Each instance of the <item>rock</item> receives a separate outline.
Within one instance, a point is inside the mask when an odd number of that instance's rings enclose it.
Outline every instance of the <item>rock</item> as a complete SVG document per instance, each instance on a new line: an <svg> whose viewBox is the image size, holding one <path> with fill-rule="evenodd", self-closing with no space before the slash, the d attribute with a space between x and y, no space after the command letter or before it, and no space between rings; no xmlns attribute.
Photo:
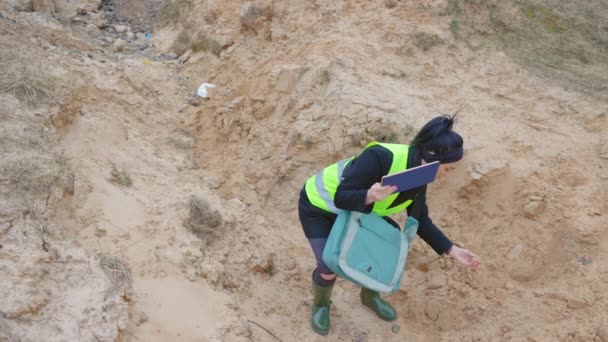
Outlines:
<svg viewBox="0 0 608 342"><path fill-rule="evenodd" d="M239 18L242 28L247 29L251 29L255 30L262 23L270 19L271 17L271 12L269 7L267 4L260 2L252 2L242 6L240 10Z"/></svg>
<svg viewBox="0 0 608 342"><path fill-rule="evenodd" d="M400 325L396 323L392 325L391 330L392 332L396 334L399 333L400 329Z"/></svg>
<svg viewBox="0 0 608 342"><path fill-rule="evenodd" d="M209 177L206 181L206 182L210 189L218 189L223 183L224 182L222 178L218 177Z"/></svg>
<svg viewBox="0 0 608 342"><path fill-rule="evenodd" d="M514 286L512 283L508 282L506 283L505 283L504 287L506 288L504 289L511 290L515 287Z"/></svg>
<svg viewBox="0 0 608 342"><path fill-rule="evenodd" d="M117 33L124 33L128 31L128 27L124 25L114 25L114 28Z"/></svg>
<svg viewBox="0 0 608 342"><path fill-rule="evenodd" d="M201 98L197 96L193 96L188 99L188 104L190 104L192 106L197 107L201 105L202 103L202 102Z"/></svg>
<svg viewBox="0 0 608 342"><path fill-rule="evenodd" d="M141 311L143 312L138 312L135 316L135 321L137 326L139 326L149 321L149 317L148 316L145 312Z"/></svg>
<svg viewBox="0 0 608 342"><path fill-rule="evenodd" d="M123 50L126 46L126 41L125 41L120 38L119 38L115 40L112 46L113 46L114 51L118 52L123 51Z"/></svg>
<svg viewBox="0 0 608 342"><path fill-rule="evenodd" d="M99 19L95 20L95 23L94 23L98 28L102 29L107 27L108 25L108 21L104 19L98 18Z"/></svg>
<svg viewBox="0 0 608 342"><path fill-rule="evenodd" d="M88 32L90 34L94 34L99 32L99 28L96 25L92 24L88 24L86 27L86 32Z"/></svg>
<svg viewBox="0 0 608 342"><path fill-rule="evenodd" d="M129 40L133 40L134 36L134 33L130 31L126 33L126 38Z"/></svg>
<svg viewBox="0 0 608 342"><path fill-rule="evenodd" d="M136 39L139 40L145 41L145 34L141 32L137 32L135 35Z"/></svg>

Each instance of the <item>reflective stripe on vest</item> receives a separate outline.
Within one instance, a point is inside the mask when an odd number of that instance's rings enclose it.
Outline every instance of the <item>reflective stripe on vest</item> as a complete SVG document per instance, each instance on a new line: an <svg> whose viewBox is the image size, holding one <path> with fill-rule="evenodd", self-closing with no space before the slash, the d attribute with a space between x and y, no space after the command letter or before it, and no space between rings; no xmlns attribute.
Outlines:
<svg viewBox="0 0 608 342"><path fill-rule="evenodd" d="M353 158L349 158L340 161L327 167L307 180L305 187L306 194L310 202L317 207L329 212L338 214L339 210L334 203L334 197L345 167ZM398 144L382 144L375 142L371 142L366 147L366 149L372 146L379 145L389 150L393 155L393 160L388 174L402 171L407 169L407 165L409 146ZM380 201L374 203L373 211L380 216L387 216L402 211L412 203L411 199L397 206L389 208L399 194L395 193Z"/></svg>

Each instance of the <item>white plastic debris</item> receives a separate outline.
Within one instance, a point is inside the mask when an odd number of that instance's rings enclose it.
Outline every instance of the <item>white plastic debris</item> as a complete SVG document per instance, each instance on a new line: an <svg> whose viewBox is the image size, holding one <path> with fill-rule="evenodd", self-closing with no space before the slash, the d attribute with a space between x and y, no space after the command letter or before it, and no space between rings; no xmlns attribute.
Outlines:
<svg viewBox="0 0 608 342"><path fill-rule="evenodd" d="M208 92L208 88L215 88L215 85L208 83L202 83L199 87L197 92L198 96L205 98L207 98L209 97Z"/></svg>

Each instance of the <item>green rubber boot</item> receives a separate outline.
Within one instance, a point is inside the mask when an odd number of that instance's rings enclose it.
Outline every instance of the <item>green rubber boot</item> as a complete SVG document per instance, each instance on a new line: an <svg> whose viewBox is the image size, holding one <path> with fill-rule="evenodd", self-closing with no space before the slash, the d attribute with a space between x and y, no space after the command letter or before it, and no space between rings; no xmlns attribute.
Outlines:
<svg viewBox="0 0 608 342"><path fill-rule="evenodd" d="M333 285L324 287L319 286L313 282L313 301L311 323L312 329L319 334L323 335L327 335L329 332L330 321L329 312L331 301L330 301Z"/></svg>
<svg viewBox="0 0 608 342"><path fill-rule="evenodd" d="M394 308L387 302L381 299L379 293L368 289L362 288L360 295L361 302L366 306L372 309L382 320L389 321L394 321L396 318L396 312Z"/></svg>

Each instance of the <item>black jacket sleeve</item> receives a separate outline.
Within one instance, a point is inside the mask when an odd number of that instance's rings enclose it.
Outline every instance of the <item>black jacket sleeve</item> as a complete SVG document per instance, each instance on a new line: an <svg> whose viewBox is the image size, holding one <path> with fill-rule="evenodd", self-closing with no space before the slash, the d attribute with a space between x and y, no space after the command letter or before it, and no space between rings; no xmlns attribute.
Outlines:
<svg viewBox="0 0 608 342"><path fill-rule="evenodd" d="M448 252L453 245L452 241L444 235L442 231L434 224L429 216L429 211L426 202L426 189L424 189L420 195L416 198L415 203L411 204L412 211L408 211L408 214L419 220L419 225L417 233L437 254L443 254Z"/></svg>
<svg viewBox="0 0 608 342"><path fill-rule="evenodd" d="M336 191L334 202L337 208L366 213L370 213L373 208L373 203L369 205L365 205L366 198L368 189L375 183L380 181L382 177L388 173L392 160L392 155L390 151L380 146L374 146L366 149L346 166L343 173L341 181Z"/></svg>

